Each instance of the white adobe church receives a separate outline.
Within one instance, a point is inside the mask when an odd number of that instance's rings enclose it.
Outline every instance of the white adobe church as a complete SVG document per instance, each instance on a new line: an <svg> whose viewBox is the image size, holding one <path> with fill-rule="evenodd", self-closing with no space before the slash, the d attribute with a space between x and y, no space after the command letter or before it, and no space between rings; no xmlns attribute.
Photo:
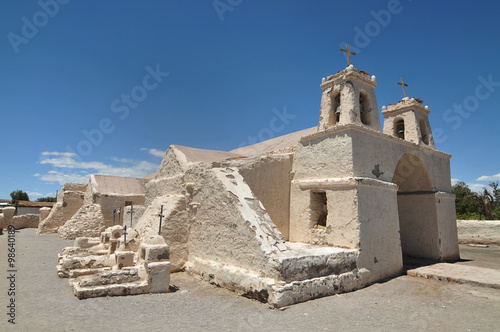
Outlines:
<svg viewBox="0 0 500 332"><path fill-rule="evenodd" d="M156 175L145 184L145 207L136 210L134 229L139 241L160 232L170 249L170 272L184 270L199 275L213 283L279 307L327 295L358 289L376 281L402 274L403 257L414 257L437 261L457 261L459 256L454 197L451 193L450 155L436 150L428 117L428 107L423 107L419 99L405 97L399 103L381 108L385 126L382 132L375 92L376 79L364 71L356 69L350 64L347 68L323 80L319 126L228 152L204 150L173 145L168 149ZM163 224L157 215L163 205Z"/></svg>

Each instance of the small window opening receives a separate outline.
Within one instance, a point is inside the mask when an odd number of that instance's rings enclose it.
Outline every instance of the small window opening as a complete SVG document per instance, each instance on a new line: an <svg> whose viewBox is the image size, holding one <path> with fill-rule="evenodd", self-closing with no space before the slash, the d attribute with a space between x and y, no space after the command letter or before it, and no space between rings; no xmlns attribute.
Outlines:
<svg viewBox="0 0 500 332"><path fill-rule="evenodd" d="M132 205L133 202L131 201L125 201L125 206L129 206Z"/></svg>
<svg viewBox="0 0 500 332"><path fill-rule="evenodd" d="M405 137L405 127L403 118L395 121L394 131L394 136L404 139Z"/></svg>
<svg viewBox="0 0 500 332"><path fill-rule="evenodd" d="M327 203L327 199L326 192L311 192L311 200L310 204L311 212L310 217L311 215L311 223L313 228L322 229L326 228L328 212Z"/></svg>
<svg viewBox="0 0 500 332"><path fill-rule="evenodd" d="M371 121L371 116L368 97L363 93L360 93L359 101L360 111L360 118L362 123L366 125L370 125Z"/></svg>
<svg viewBox="0 0 500 332"><path fill-rule="evenodd" d="M419 121L421 137L422 142L427 145L428 143L429 145L429 137L427 133L427 128L425 122L423 118L420 118Z"/></svg>

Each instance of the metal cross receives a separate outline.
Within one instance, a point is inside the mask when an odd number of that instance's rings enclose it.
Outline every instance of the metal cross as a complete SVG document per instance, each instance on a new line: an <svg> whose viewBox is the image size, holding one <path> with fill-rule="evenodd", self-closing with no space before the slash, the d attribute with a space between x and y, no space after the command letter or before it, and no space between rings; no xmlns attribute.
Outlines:
<svg viewBox="0 0 500 332"><path fill-rule="evenodd" d="M401 80L400 84L399 81L397 84L402 86L404 94L405 99L407 97L406 94L405 87L409 86L408 85L404 83L403 79L401 76Z"/></svg>
<svg viewBox="0 0 500 332"><path fill-rule="evenodd" d="M133 203L131 203L130 207L131 205L131 207L130 211L127 211L127 214L130 214L131 227L133 227L133 212L134 214L133 207Z"/></svg>
<svg viewBox="0 0 500 332"><path fill-rule="evenodd" d="M346 43L346 49L339 49L343 52L347 53L348 63L349 67L351 64L351 55L356 55L356 53L355 52L351 52L349 48L349 44Z"/></svg>
<svg viewBox="0 0 500 332"><path fill-rule="evenodd" d="M163 215L163 205L161 205L161 210L158 215L160 219L159 226L159 230L158 235L161 235L161 228L162 222L162 218L166 216Z"/></svg>
<svg viewBox="0 0 500 332"><path fill-rule="evenodd" d="M113 227L115 223L115 221L116 209L114 209L113 212Z"/></svg>

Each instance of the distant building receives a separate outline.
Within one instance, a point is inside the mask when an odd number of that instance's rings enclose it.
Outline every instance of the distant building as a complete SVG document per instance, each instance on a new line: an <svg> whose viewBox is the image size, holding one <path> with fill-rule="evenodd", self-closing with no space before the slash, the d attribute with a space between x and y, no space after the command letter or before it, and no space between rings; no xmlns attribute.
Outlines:
<svg viewBox="0 0 500 332"><path fill-rule="evenodd" d="M11 201L11 200L4 199L0 199L0 213L2 213L4 207L9 206Z"/></svg>
<svg viewBox="0 0 500 332"><path fill-rule="evenodd" d="M52 208L55 203L56 202L38 202L26 201L25 201L20 200L15 203L16 211L15 215L36 214L40 214L40 208L45 207Z"/></svg>

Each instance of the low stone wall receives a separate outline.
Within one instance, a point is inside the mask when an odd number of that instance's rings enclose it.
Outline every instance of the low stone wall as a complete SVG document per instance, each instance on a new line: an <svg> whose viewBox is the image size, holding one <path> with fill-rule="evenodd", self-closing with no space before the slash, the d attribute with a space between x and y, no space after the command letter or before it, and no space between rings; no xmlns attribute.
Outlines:
<svg viewBox="0 0 500 332"><path fill-rule="evenodd" d="M482 220L457 220L457 227L458 233L459 243L491 244L495 244L500 245L500 220L490 220L486 221Z"/></svg>
<svg viewBox="0 0 500 332"><path fill-rule="evenodd" d="M38 226L40 219L40 215L38 214L24 214L26 215L14 216L11 220L7 221L8 226L9 225L13 225L16 229L29 228L38 228Z"/></svg>

